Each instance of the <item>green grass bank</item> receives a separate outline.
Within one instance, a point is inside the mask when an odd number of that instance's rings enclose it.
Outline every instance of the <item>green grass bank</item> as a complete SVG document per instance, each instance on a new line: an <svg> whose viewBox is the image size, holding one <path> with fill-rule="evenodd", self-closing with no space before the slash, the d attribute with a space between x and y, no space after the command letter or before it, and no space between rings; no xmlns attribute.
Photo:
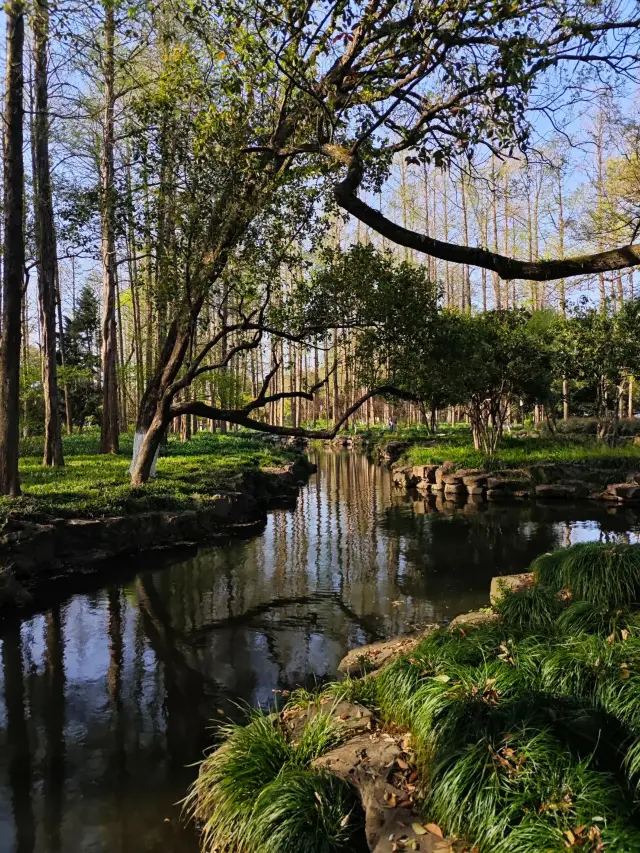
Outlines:
<svg viewBox="0 0 640 853"><path fill-rule="evenodd" d="M121 453L116 456L99 454L99 432L93 431L64 437L65 466L61 468L46 468L41 465L42 451L40 439L31 439L23 443L20 471L23 494L20 498L0 498L0 518L12 511L25 518L55 517L60 518L95 518L160 510L188 510L204 504L222 491L234 488L240 476L248 472L282 468L299 458L299 453L247 435L199 433L187 443L171 436L158 461L157 476L140 489L132 489L129 484L128 470L132 456L133 438L129 433L121 436Z"/></svg>
<svg viewBox="0 0 640 853"><path fill-rule="evenodd" d="M412 762L415 767L407 814L420 813L419 823L408 818L404 835L395 835L388 849L470 851L481 853L631 853L640 850L640 545L583 544L541 556L532 564L532 580L519 589L505 592L485 622L431 630L410 653L401 654L379 673L330 685L320 699L299 694L281 714L254 714L247 726L228 729L226 744L205 760L188 804L204 829L203 850L267 851L276 832L283 850L335 853L352 849L344 827L363 825L353 798L363 787L341 778L328 782L326 770L317 767L317 755L328 755L351 736L332 712L332 702L346 699L372 711L379 730L411 741L411 756L383 769L386 782ZM319 710L294 742L285 725L291 706L316 702ZM325 800L335 806L324 822ZM329 799L325 792L331 783L338 789Z"/></svg>

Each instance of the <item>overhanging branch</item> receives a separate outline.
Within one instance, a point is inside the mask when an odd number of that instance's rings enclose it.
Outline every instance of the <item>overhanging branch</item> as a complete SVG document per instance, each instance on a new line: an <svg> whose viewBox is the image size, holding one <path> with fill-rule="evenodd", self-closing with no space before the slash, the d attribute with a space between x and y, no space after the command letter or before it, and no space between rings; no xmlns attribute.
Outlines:
<svg viewBox="0 0 640 853"><path fill-rule="evenodd" d="M419 397L389 384L372 389L362 396L351 406L344 413L331 430L308 430L301 427L278 426L258 421L248 415L246 409L238 409L226 410L214 407L201 401L185 401L176 403L170 407L169 414L172 419L184 414L189 414L214 420L230 422L260 432L277 435L317 439L333 439L347 420L371 397L383 395L388 395L415 402L420 402ZM296 396L309 397L308 392L300 392Z"/></svg>
<svg viewBox="0 0 640 853"><path fill-rule="evenodd" d="M357 193L363 177L363 168L358 158L343 148L332 145L326 145L321 148L323 153L347 166L347 176L334 187L336 202L346 211L394 243L445 261L483 268L496 272L504 280L520 279L538 281L544 281L629 268L640 264L640 244L629 245L601 252L560 259L536 261L524 261L498 254L483 248L476 248L438 240L398 225L358 197Z"/></svg>

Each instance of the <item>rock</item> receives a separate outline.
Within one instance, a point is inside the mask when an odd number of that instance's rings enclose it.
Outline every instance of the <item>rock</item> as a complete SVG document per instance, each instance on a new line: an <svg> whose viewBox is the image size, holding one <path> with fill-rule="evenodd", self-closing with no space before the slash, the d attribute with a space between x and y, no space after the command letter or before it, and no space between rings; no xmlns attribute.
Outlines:
<svg viewBox="0 0 640 853"><path fill-rule="evenodd" d="M483 496L487 490L486 486L476 485L466 485L468 496Z"/></svg>
<svg viewBox="0 0 640 853"><path fill-rule="evenodd" d="M450 495L463 495L467 494L467 488L462 482L458 483L450 483L446 482L444 486L444 490L445 496Z"/></svg>
<svg viewBox="0 0 640 853"><path fill-rule="evenodd" d="M398 487L405 488L407 485L407 473L410 470L404 467L403 467L393 469L392 478L393 484Z"/></svg>
<svg viewBox="0 0 640 853"><path fill-rule="evenodd" d="M506 591L516 591L534 583L534 578L533 573L528 572L509 575L492 577L490 588L490 600L493 605L499 600Z"/></svg>
<svg viewBox="0 0 640 853"><path fill-rule="evenodd" d="M428 484L436 483L436 472L439 466L435 465L422 465L418 466L414 466L412 469L413 476L420 482L416 483L419 487L421 483Z"/></svg>
<svg viewBox="0 0 640 853"><path fill-rule="evenodd" d="M502 477L490 476L487 479L487 487L494 490L499 489L507 491L520 491L531 488L531 481L528 479L516 479L514 478L510 479Z"/></svg>
<svg viewBox="0 0 640 853"><path fill-rule="evenodd" d="M584 483L544 483L536 486L535 493L537 498L550 499L574 499L584 497L588 494L588 489Z"/></svg>
<svg viewBox="0 0 640 853"><path fill-rule="evenodd" d="M366 645L349 651L338 665L338 672L352 676L359 676L364 673L378 670L388 662L403 654L409 653L416 647L426 634L438 627L437 625L430 625L418 632L402 636L397 636L390 639Z"/></svg>
<svg viewBox="0 0 640 853"><path fill-rule="evenodd" d="M442 484L446 475L450 474L455 471L455 466L453 462L449 461L446 461L436 468L435 473L435 483L438 485Z"/></svg>
<svg viewBox="0 0 640 853"><path fill-rule="evenodd" d="M463 480L462 476L455 473L447 474L446 473L442 475L442 482L446 485L463 485Z"/></svg>
<svg viewBox="0 0 640 853"><path fill-rule="evenodd" d="M342 735L351 738L369 731L373 730L373 716L370 710L363 706L345 701L341 701L336 704L334 698L327 697L320 702L312 702L306 707L292 709L284 712L282 718L289 732L289 736L294 745L298 742L307 723L313 720L320 714L324 714L333 718L340 727Z"/></svg>
<svg viewBox="0 0 640 853"><path fill-rule="evenodd" d="M414 784L408 783L415 771L415 757L411 749L409 736L394 736L380 731L367 735L360 735L314 761L312 766L328 770L354 785L360 796L365 815L365 829L367 844L372 853L392 853L392 851L416 849L428 853L451 851L453 846L437 834L426 829L427 823L414 804L413 797Z"/></svg>
<svg viewBox="0 0 640 853"><path fill-rule="evenodd" d="M632 502L633 503L640 502L640 486L633 483L621 483L617 484L609 484L606 489L606 495L616 499L620 502L628 503Z"/></svg>
<svg viewBox="0 0 640 853"><path fill-rule="evenodd" d="M495 621L497 615L488 610L486 611L474 611L457 616L450 622L449 627L450 629L465 626L472 626L488 622Z"/></svg>
<svg viewBox="0 0 640 853"><path fill-rule="evenodd" d="M12 565L4 568L0 569L0 607L9 606L14 606L25 607L31 605L33 598L29 591L15 578Z"/></svg>
<svg viewBox="0 0 640 853"><path fill-rule="evenodd" d="M462 476L462 481L467 487L485 489L488 485L488 475L481 473L467 473Z"/></svg>

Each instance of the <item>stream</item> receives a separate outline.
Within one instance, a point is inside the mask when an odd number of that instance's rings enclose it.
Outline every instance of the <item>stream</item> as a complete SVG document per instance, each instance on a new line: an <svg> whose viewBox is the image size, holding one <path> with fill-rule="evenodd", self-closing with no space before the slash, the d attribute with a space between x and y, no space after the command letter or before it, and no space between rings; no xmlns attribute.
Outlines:
<svg viewBox="0 0 640 853"><path fill-rule="evenodd" d="M13 853L197 853L197 834L182 822L179 804L197 770L193 766L213 740L215 727L230 719L240 720L246 705L268 705L295 685L313 686L335 676L337 664L350 648L487 605L491 576L523 571L538 554L555 547L590 540L640 541L640 511L613 509L601 503L447 503L421 500L393 489L390 473L357 452L311 451L319 471L301 491L295 509L273 510L261 535L216 546L152 553L115 565L112 585L101 580L53 603L49 610L21 619L5 620L0 626L0 852Z"/></svg>

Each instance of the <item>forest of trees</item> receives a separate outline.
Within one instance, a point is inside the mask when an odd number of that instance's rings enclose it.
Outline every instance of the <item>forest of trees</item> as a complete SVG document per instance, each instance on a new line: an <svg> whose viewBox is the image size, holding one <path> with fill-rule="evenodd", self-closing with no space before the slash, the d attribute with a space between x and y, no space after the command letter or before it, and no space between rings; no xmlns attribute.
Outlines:
<svg viewBox="0 0 640 853"><path fill-rule="evenodd" d="M167 428L189 437L194 430L242 427L284 434L331 436L343 424L387 421L396 409L408 421L429 423L447 407L470 418L478 446L490 451L517 397L528 410L595 415L608 435L611 420L634 412L634 375L640 374L637 265L640 261L640 113L637 100L638 16L626 3L428 2L349 3L248 0L197 3L106 0L86 5L10 0L5 7L6 65L4 97L2 311L0 358L0 494L19 494L19 437L44 433L44 465L63 465L62 433L100 425L102 453L117 453L120 432L136 429L132 484L145 483Z"/></svg>

